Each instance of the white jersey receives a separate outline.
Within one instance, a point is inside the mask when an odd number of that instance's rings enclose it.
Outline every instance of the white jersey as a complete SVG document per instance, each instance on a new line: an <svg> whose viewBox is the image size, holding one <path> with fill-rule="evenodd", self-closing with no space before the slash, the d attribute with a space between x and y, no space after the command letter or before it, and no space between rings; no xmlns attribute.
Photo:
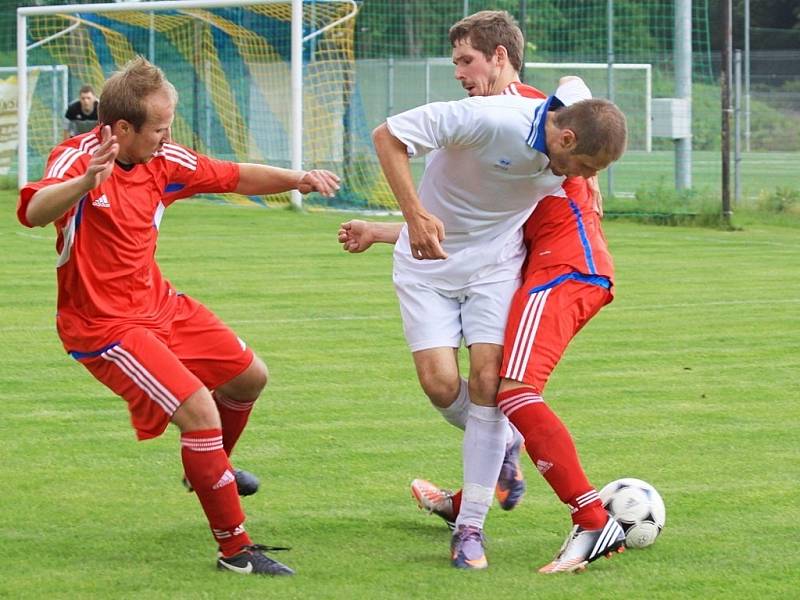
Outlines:
<svg viewBox="0 0 800 600"><path fill-rule="evenodd" d="M423 207L442 221L446 233L442 245L449 257L444 260L418 260L411 256L407 227L403 228L394 251L395 278L425 281L444 290L456 290L476 282L504 281L518 277L525 257L521 228L539 200L547 195L564 195L560 187L565 177L555 176L549 169L549 159L544 150L544 125L547 109L552 99L540 100L511 95L468 98L460 101L429 104L388 118L387 123L390 132L406 145L410 157L423 155L437 149L428 162L418 190ZM566 103L591 96L583 82L579 80L581 89L576 93L576 83L561 87L556 95L567 97ZM531 143L531 137L539 136L538 143Z"/></svg>

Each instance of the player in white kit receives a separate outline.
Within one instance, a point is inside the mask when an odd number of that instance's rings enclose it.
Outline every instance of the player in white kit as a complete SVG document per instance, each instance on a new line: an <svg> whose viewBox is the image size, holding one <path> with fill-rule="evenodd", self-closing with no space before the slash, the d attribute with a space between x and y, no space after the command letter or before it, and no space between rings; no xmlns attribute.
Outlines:
<svg viewBox="0 0 800 600"><path fill-rule="evenodd" d="M464 439L464 493L452 546L454 566L468 568L485 568L482 528L504 456L508 424L494 405L507 311L518 281L525 254L520 227L534 209L536 199L559 194L564 175L592 176L621 155L625 145L624 117L610 101L592 100L583 82L573 78L544 102L511 95L470 98L457 102L431 104L391 117L372 134L381 163L407 223L396 246L394 257L394 280L400 303L406 337L413 354L421 383L429 373L457 368L456 351L463 338L470 354L469 408ZM408 159L434 150L417 193L414 187ZM480 545L480 556L462 551L465 545Z"/></svg>

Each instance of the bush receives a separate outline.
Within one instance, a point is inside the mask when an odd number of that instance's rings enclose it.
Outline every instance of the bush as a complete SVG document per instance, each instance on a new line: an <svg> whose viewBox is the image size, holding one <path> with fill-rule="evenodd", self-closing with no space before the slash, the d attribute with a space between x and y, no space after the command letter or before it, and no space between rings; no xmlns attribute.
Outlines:
<svg viewBox="0 0 800 600"><path fill-rule="evenodd" d="M794 189L786 187L780 187L771 191L765 190L760 193L757 200L757 206L759 210L776 213L800 215L800 189Z"/></svg>

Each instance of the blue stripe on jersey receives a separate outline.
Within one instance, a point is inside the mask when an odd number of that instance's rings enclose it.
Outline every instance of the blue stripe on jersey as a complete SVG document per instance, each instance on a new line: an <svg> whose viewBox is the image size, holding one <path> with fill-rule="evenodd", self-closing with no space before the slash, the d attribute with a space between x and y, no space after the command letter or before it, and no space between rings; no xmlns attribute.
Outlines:
<svg viewBox="0 0 800 600"><path fill-rule="evenodd" d="M576 224L583 249L588 270L590 274L595 274L596 270L593 258L592 249L587 236L580 209L572 199L569 199L569 205L576 220Z"/></svg>
<svg viewBox="0 0 800 600"><path fill-rule="evenodd" d="M84 195L79 201L76 211L75 218L75 224L74 229L76 233L82 219L83 208L88 197L88 195Z"/></svg>
<svg viewBox="0 0 800 600"><path fill-rule="evenodd" d="M535 287L528 291L529 294L533 294L556 286L568 280L574 280L592 285L595 285L607 289L611 289L611 283L608 278L600 275L589 275L577 272L572 272L561 275L546 283Z"/></svg>
<svg viewBox="0 0 800 600"><path fill-rule="evenodd" d="M74 359L78 360L88 358L93 358L99 356L103 353L120 344L120 342L118 341L105 346L98 350L89 352L67 351Z"/></svg>
<svg viewBox="0 0 800 600"><path fill-rule="evenodd" d="M168 183L164 191L166 193L174 192L182 190L185 186L185 184L177 183Z"/></svg>
<svg viewBox="0 0 800 600"><path fill-rule="evenodd" d="M546 145L545 130L545 124L548 111L563 106L562 102L554 96L549 96L547 100L535 108L530 130L526 139L527 144L532 148L544 154L549 156Z"/></svg>

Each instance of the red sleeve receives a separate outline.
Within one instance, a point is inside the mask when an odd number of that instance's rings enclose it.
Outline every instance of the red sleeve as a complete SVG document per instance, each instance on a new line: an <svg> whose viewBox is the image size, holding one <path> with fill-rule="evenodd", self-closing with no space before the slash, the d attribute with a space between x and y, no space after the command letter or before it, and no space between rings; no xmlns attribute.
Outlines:
<svg viewBox="0 0 800 600"><path fill-rule="evenodd" d="M37 191L47 186L69 180L84 174L90 158L89 154L74 147L66 146L58 146L52 151L45 168L45 177L39 181L26 184L20 191L19 199L17 207L17 217L21 224L27 227L34 227L27 221L27 210L31 200Z"/></svg>
<svg viewBox="0 0 800 600"><path fill-rule="evenodd" d="M163 204L168 205L177 200L203 193L227 193L235 190L239 182L239 164L231 162L213 159L176 144L164 145L163 153L168 167L168 179L163 198Z"/></svg>

